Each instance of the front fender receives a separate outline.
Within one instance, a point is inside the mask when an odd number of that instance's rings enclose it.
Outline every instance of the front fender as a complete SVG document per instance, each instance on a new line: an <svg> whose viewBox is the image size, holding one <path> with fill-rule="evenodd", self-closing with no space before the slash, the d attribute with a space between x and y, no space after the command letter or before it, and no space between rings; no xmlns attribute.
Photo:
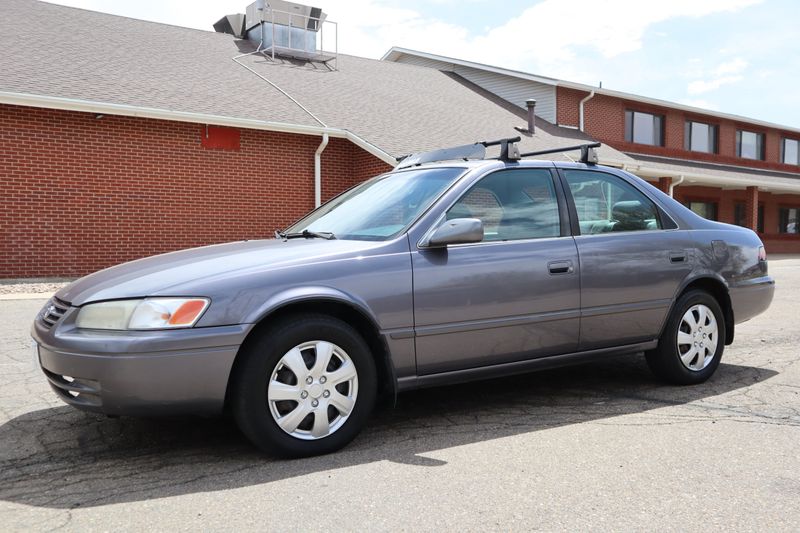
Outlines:
<svg viewBox="0 0 800 533"><path fill-rule="evenodd" d="M246 323L257 323L270 314L282 307L293 304L307 301L324 300L342 303L355 308L372 321L379 328L379 324L376 317L366 302L355 295L347 293L337 288L325 286L303 286L286 289L271 296L264 302L252 310L245 318Z"/></svg>

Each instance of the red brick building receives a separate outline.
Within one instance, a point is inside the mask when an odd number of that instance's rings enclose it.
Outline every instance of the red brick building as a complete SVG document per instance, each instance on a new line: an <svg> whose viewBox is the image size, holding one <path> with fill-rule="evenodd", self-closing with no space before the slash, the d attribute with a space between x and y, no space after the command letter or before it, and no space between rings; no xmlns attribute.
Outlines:
<svg viewBox="0 0 800 533"><path fill-rule="evenodd" d="M244 35L193 30L27 0L6 1L0 24L0 217L0 278L73 277L146 255L233 240L267 238L326 199L371 176L390 169L398 157L416 151L522 135L522 151L548 149L598 139L605 143L598 152L602 163L622 167L651 180L706 216L758 228L770 252L800 251L794 218L800 205L800 176L797 165L784 162L797 154L798 130L548 78L399 49L390 50L384 62L344 55L265 54L256 24ZM57 47L41 46L19 20L49 21L48 37ZM526 100L536 98L536 133L527 135ZM688 133L704 132L709 154L692 150Z"/></svg>
<svg viewBox="0 0 800 533"><path fill-rule="evenodd" d="M460 75L521 109L525 108L527 99L534 99L537 116L560 127L575 129L614 148L617 154L601 154L601 163L625 169L651 181L700 214L712 219L748 227L758 232L770 253L800 253L800 129L664 101L401 48L392 48L383 60L426 67Z"/></svg>
<svg viewBox="0 0 800 533"><path fill-rule="evenodd" d="M526 124L525 115L460 77L430 69L341 55L332 63L262 54L255 42L224 33L193 30L27 0L5 2L0 33L0 183L0 278L73 277L139 257L183 248L243 239L267 238L313 208L318 200L325 200L359 182L391 168L397 158L410 152L517 135ZM575 143L575 131L550 125L525 138L522 147L528 151ZM27 29L19 20L51 21L48 35L59 51L32 42Z"/></svg>

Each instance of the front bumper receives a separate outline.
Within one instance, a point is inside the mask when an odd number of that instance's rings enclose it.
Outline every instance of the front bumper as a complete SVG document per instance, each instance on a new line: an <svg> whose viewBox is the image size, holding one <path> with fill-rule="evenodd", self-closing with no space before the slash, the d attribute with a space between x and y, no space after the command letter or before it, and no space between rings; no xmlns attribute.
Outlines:
<svg viewBox="0 0 800 533"><path fill-rule="evenodd" d="M236 355L251 326L241 325L161 331L90 331L76 329L73 323L77 308L70 308L58 323L49 328L38 316L30 332L38 345L39 363L52 388L63 401L80 409L107 414L140 416L186 414L214 415L222 411L230 372Z"/></svg>

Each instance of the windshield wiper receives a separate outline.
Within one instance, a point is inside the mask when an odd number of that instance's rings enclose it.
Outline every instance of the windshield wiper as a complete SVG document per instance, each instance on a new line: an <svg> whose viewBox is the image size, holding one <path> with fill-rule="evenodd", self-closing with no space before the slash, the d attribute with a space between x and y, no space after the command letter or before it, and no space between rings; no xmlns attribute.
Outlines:
<svg viewBox="0 0 800 533"><path fill-rule="evenodd" d="M275 234L277 238L285 239L302 238L310 239L311 238L320 238L328 240L332 240L336 239L335 235L330 232L316 232L305 229L301 232L291 233L287 233L276 230Z"/></svg>

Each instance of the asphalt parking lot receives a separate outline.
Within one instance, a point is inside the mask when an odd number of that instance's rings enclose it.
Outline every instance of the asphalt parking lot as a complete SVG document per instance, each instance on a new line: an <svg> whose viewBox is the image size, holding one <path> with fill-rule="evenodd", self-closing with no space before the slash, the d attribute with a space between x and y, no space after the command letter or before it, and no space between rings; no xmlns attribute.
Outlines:
<svg viewBox="0 0 800 533"><path fill-rule="evenodd" d="M641 357L627 357L507 379L403 394L396 408L379 411L365 432L350 446L336 455L284 462L259 455L227 420L185 419L112 419L78 412L61 403L32 364L28 327L44 300L0 300L0 518L0 530L285 530L704 530L796 530L800 519L800 303L800 258L773 259L769 267L779 286L769 312L737 328L735 343L726 350L722 365L709 383L684 389L655 383Z"/></svg>

